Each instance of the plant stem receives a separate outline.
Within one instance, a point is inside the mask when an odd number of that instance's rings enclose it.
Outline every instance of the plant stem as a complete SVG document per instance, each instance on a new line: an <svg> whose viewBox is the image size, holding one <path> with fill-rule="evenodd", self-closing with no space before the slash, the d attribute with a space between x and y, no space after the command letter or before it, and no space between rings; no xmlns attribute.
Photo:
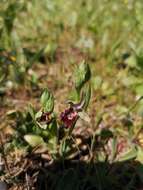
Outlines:
<svg viewBox="0 0 143 190"><path fill-rule="evenodd" d="M2 154L5 164L6 170L7 170L10 176L11 171L10 173L10 170L8 164L6 155L4 149L4 144L2 139L2 135L0 131L0 142L2 150Z"/></svg>

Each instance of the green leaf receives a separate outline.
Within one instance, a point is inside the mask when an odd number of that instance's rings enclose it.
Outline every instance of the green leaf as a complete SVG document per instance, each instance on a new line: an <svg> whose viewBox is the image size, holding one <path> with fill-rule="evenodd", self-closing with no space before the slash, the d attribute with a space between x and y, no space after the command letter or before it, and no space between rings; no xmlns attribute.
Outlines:
<svg viewBox="0 0 143 190"><path fill-rule="evenodd" d="M117 138L115 137L114 136L111 142L111 159L113 162L116 155L117 147Z"/></svg>
<svg viewBox="0 0 143 190"><path fill-rule="evenodd" d="M42 106L44 112L52 112L54 108L54 98L52 94L53 93L50 93L48 89L47 90L46 88L42 94L40 102L41 102Z"/></svg>
<svg viewBox="0 0 143 190"><path fill-rule="evenodd" d="M69 99L74 102L75 100L75 102L80 101L80 94L75 90L74 90L70 92Z"/></svg>
<svg viewBox="0 0 143 190"><path fill-rule="evenodd" d="M56 154L57 152L57 140L56 136L54 137L48 141L47 146L49 150L50 153L52 154Z"/></svg>
<svg viewBox="0 0 143 190"><path fill-rule="evenodd" d="M47 124L38 122L39 121L36 121L36 125L42 129L46 130L47 128Z"/></svg>
<svg viewBox="0 0 143 190"><path fill-rule="evenodd" d="M25 140L30 146L35 147L41 144L44 144L44 141L42 137L41 136L28 134L29 135L25 135L24 138Z"/></svg>
<svg viewBox="0 0 143 190"><path fill-rule="evenodd" d="M121 162L122 161L130 160L136 157L137 155L137 151L135 147L132 148L123 154L123 155L117 160Z"/></svg>
<svg viewBox="0 0 143 190"><path fill-rule="evenodd" d="M142 68L143 70L143 52L140 52L138 56L137 54L137 63L141 70Z"/></svg>
<svg viewBox="0 0 143 190"><path fill-rule="evenodd" d="M139 147L138 148L137 156L136 160L143 164L143 149Z"/></svg>
<svg viewBox="0 0 143 190"><path fill-rule="evenodd" d="M90 77L91 77L91 73L89 65L83 61L78 67L76 71L75 72L75 87L78 92L80 92L81 89L86 82L89 81Z"/></svg>
<svg viewBox="0 0 143 190"><path fill-rule="evenodd" d="M61 142L60 146L60 150L59 151L61 156L66 157L67 153L71 150L70 146L71 144L70 139L65 139Z"/></svg>
<svg viewBox="0 0 143 190"><path fill-rule="evenodd" d="M57 136L57 122L55 118L54 118L52 122L50 123L48 127L51 139L52 138Z"/></svg>
<svg viewBox="0 0 143 190"><path fill-rule="evenodd" d="M86 114L83 110L82 112L79 112L78 114L82 120L83 120L89 123L91 122L91 120L87 113Z"/></svg>
<svg viewBox="0 0 143 190"><path fill-rule="evenodd" d="M39 111L35 114L35 119L40 118L42 115L42 111L41 110Z"/></svg>
<svg viewBox="0 0 143 190"><path fill-rule="evenodd" d="M132 68L136 68L137 66L137 61L136 56L133 55L131 56L127 59L126 59L125 63L130 67Z"/></svg>
<svg viewBox="0 0 143 190"><path fill-rule="evenodd" d="M35 119L35 111L31 104L28 106L28 111L31 116L34 121Z"/></svg>
<svg viewBox="0 0 143 190"><path fill-rule="evenodd" d="M86 87L83 93L84 95L84 109L86 110L89 104L91 96L91 86L89 83L88 86L84 86Z"/></svg>
<svg viewBox="0 0 143 190"><path fill-rule="evenodd" d="M113 137L113 135L112 131L111 131L108 129L102 129L100 136L102 140L108 139Z"/></svg>

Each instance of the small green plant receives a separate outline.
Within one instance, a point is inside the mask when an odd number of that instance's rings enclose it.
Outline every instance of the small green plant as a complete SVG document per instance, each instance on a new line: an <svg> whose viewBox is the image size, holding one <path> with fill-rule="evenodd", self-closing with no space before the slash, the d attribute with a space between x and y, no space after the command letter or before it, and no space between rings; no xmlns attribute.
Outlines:
<svg viewBox="0 0 143 190"><path fill-rule="evenodd" d="M78 67L76 71L79 75L76 75L75 86L75 90L77 90L80 101L76 103L70 100L67 103L68 107L62 112L58 115L54 110L54 96L47 88L43 90L40 100L41 109L38 112L30 105L27 113L19 113L21 112L16 113L17 122L17 126L15 128L16 137L11 141L13 145L20 145L25 146L26 144L33 148L36 149L36 152L43 150L48 152L52 157L57 159L61 157L64 158L69 157L72 152L72 145L75 144L72 136L72 132L75 127L77 121L85 111L89 103L91 90L90 87L90 69L88 63L82 62ZM10 113L11 117L14 113ZM20 141L21 138L21 143Z"/></svg>
<svg viewBox="0 0 143 190"><path fill-rule="evenodd" d="M40 100L40 105L41 107L39 111L36 111L34 107L30 105L27 112L9 113L9 117L15 115L16 119L15 134L15 138L12 139L11 146L15 147L26 147L27 150L33 151L33 148L37 152L48 152L53 159L64 159L69 158L75 152L79 151L74 138L72 134L73 130L76 129L76 124L79 118L80 118L86 121L87 120L85 112L88 106L90 100L91 92L90 81L91 75L90 66L85 62L81 62L75 71L74 86L73 92L71 97L77 101L69 100L67 102L68 108L59 114L55 112L54 107L54 96L47 88L43 90ZM124 132L120 129L105 129L100 128L100 121L101 123L104 116L104 112L99 118L95 127L95 131L90 134L91 142L88 146L90 146L90 153L91 159L101 162L107 160L111 163L118 161L124 161L132 159L140 160L142 155L138 135L141 129L138 129L136 133L131 126L133 122L129 122L128 116L130 111L126 112L128 113L124 113L124 119L122 120L127 120L126 124L130 125L128 126ZM140 150L138 155L138 149Z"/></svg>
<svg viewBox="0 0 143 190"><path fill-rule="evenodd" d="M91 73L89 65L85 62L82 62L77 68L75 72L75 89L73 89L72 99L78 99L80 102L75 102L70 99L67 103L69 107L59 114L55 112L54 105L54 96L47 88L43 90L40 100L40 110L36 111L34 107L30 105L27 112L9 112L7 116L15 117L15 121L14 134L9 142L4 147L4 153L8 153L12 150L23 150L22 156L26 159L28 157L33 154L48 155L48 161L57 161L64 164L68 160L72 160L72 158L81 159L79 155L87 153L88 157L85 163L84 169L86 170L86 178L78 180L81 170L76 174L73 169L64 170L62 179L59 180L55 174L49 172L50 177L54 176L51 181L56 181L58 188L63 188L63 183L69 186L67 182L72 183L68 176L72 174L73 182L78 184L78 189L80 189L80 183L83 183L86 189L87 184L92 187L102 187L106 188L107 184L110 187L118 187L117 178L121 180L123 175L126 178L132 179L133 175L130 175L129 168L124 171L122 169L118 175L118 170L117 163L123 163L129 161L129 165L132 160L142 162L142 158L143 152L141 146L141 139L140 135L143 127L137 127L137 129L133 129L133 124L130 118L130 112L136 105L129 109L127 113L124 113L122 120L126 128L122 131L121 128L102 128L100 125L104 116L104 113L100 115L95 125L95 129L90 134L90 136L86 144L86 152L82 147L82 142L78 142L86 139L86 135L80 139L74 135L74 128L76 131L76 124L79 118L86 119L85 112L88 106L91 94L90 83ZM94 174L95 179L91 178L90 172L93 170L98 170ZM139 167L135 169L141 179L142 174ZM109 168L108 163L113 167L109 172ZM106 185L102 183L102 179L106 181ZM96 169L94 167L95 162L97 164ZM135 185L135 181L133 181L133 185ZM87 162L90 165L86 166ZM110 176L107 175L108 171ZM114 176L116 178L112 180ZM96 178L97 180L95 184L95 180ZM127 186L130 185L128 182Z"/></svg>

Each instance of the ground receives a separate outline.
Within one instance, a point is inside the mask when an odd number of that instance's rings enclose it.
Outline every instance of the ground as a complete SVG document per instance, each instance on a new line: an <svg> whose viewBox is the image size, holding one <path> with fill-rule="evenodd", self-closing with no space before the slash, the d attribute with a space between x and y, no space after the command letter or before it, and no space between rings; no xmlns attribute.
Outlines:
<svg viewBox="0 0 143 190"><path fill-rule="evenodd" d="M44 0L20 1L12 0L0 2L0 97L0 125L1 133L0 163L4 168L0 170L0 179L5 182L10 190L17 189L59 189L92 189L103 190L101 189L125 190L136 189L141 190L143 187L142 168L143 158L142 140L143 92L143 74L142 35L143 5L141 0L122 0L117 2L104 0L81 0L77 1L73 0L69 1L63 0ZM54 114L56 114L58 126L58 130L60 130L60 114L68 108L67 100L71 100L76 103L74 95L75 91L75 72L83 61L90 66L91 74L91 78L85 82L85 92L89 83L91 86L91 96L88 108L80 117L77 122L71 135L66 136L67 130L60 131L59 141L56 148L59 152L53 153L53 142L48 142L52 135L45 133L40 129L34 128L33 119L29 114L29 106L30 104L37 113L41 108L40 98L45 87L54 95ZM24 136L28 133L36 135L41 135L46 143L52 143L45 152L45 147L31 147L24 140ZM64 143L70 150L67 154L66 149Z"/></svg>

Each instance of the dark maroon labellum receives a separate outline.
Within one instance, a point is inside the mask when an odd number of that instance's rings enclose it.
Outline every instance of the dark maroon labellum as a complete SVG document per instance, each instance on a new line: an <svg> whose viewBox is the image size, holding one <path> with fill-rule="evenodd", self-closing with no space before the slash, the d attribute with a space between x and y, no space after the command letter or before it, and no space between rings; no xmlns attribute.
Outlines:
<svg viewBox="0 0 143 190"><path fill-rule="evenodd" d="M78 115L77 111L75 111L71 106L68 110L67 108L64 112L62 112L60 116L61 120L66 128L71 128L76 121L78 117Z"/></svg>
<svg viewBox="0 0 143 190"><path fill-rule="evenodd" d="M37 119L38 122L44 122L48 124L51 123L52 119L51 114L50 112L44 112L46 113L43 112L40 118Z"/></svg>
<svg viewBox="0 0 143 190"><path fill-rule="evenodd" d="M82 111L83 107L84 109L85 100L84 102L84 97L83 94L81 100L78 104L77 102L76 104L71 101L68 101L68 104L71 106L63 112L61 113L60 118L64 126L64 127L69 128L70 128L74 125L78 118L79 117L78 112Z"/></svg>

